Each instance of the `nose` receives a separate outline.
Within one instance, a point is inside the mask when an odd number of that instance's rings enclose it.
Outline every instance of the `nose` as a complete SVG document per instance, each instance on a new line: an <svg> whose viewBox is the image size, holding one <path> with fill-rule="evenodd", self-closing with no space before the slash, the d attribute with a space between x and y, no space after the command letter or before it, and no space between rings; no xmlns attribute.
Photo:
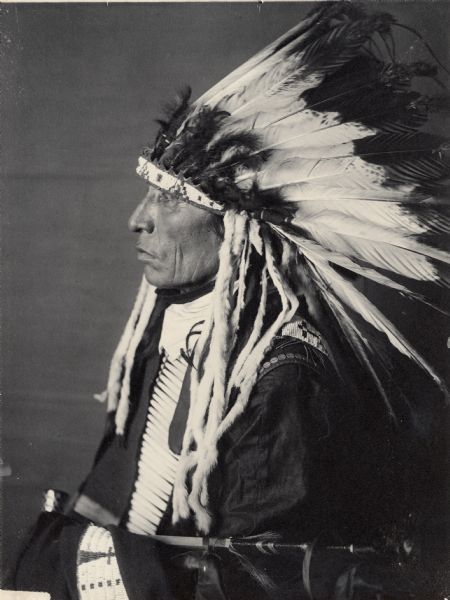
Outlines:
<svg viewBox="0 0 450 600"><path fill-rule="evenodd" d="M155 226L154 221L154 217L152 213L152 203L148 197L145 197L139 204L129 219L128 224L130 231L139 233L143 231L150 233L153 231Z"/></svg>

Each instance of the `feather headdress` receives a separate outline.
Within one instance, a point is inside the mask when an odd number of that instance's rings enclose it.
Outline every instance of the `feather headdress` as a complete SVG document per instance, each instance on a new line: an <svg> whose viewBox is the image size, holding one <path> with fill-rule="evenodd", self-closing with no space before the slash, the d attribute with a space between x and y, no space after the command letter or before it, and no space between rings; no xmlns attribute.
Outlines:
<svg viewBox="0 0 450 600"><path fill-rule="evenodd" d="M294 314L297 304L295 290L302 289L313 313L328 312L357 357L377 385L392 416L397 409L383 382L384 359L377 351L376 336L382 334L394 349L425 370L443 391L446 387L437 373L384 314L360 290L351 275L364 278L413 300L433 304L423 293L425 283L449 286L443 270L450 261L450 254L442 243L450 231L450 213L445 198L448 187L449 165L446 159L447 142L443 137L424 131L429 112L445 108L445 101L424 96L412 89L416 77L435 78L438 69L425 63L401 64L393 57L392 30L395 20L388 14L367 14L358 4L338 2L321 4L294 28L245 63L191 104L187 90L162 126L154 145L143 152L137 171L152 185L176 194L191 203L224 216L225 236L215 291L230 300L213 314L203 334L212 353L222 361L217 368L204 357L204 370L200 368L184 442L180 473L173 497L176 516L188 515L188 504L195 511L201 531L209 528L206 479L217 460L217 443L223 432L244 409L259 363L273 335ZM233 296L231 290L245 285L252 252L264 258L259 284L259 306L249 340L230 368L230 359L239 324L244 295L243 289ZM281 297L281 313L270 326L262 326L269 278ZM225 326L229 322L228 345L215 342L214 334ZM190 471L194 471L189 499L185 482ZM381 41L387 50L382 54L376 42ZM239 391L231 404L233 389Z"/></svg>

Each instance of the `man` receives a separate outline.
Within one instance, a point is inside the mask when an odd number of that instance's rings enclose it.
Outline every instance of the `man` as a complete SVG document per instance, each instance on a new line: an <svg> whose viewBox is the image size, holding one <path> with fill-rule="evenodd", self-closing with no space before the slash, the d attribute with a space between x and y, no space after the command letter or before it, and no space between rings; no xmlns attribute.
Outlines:
<svg viewBox="0 0 450 600"><path fill-rule="evenodd" d="M372 553L377 543L399 548L410 528L401 521L412 504L403 505L404 486L396 486L398 472L391 467L407 434L396 432L390 418L413 424L412 410L394 390L389 390L385 371L388 360L377 349L387 341L444 387L437 374L376 307L355 287L354 274L414 298L422 298L395 276L423 282L440 279L434 261L449 262L449 253L413 236L428 230L446 230L446 222L428 209L448 168L438 153L444 140L417 130L425 118L425 104L407 86L416 74L435 76L425 65L401 66L383 60L372 52L373 37L389 38L392 22L388 14L368 16L358 7L328 3L191 104L187 93L163 123L155 143L139 159L138 173L149 183L149 192L130 219L130 226L138 235L138 257L144 264L144 277L134 307L112 362L107 388L108 426L94 465L65 517L44 516L34 533L16 574L17 588L48 589L56 598L253 598L263 593L282 598L307 598L400 597L410 594L411 580L391 571L389 561L370 562L345 550L359 544ZM210 538L244 538L251 554L237 552L235 542L223 542L235 554L218 556ZM298 545L293 554L265 557L268 551L276 554L269 531ZM173 547L205 536L206 554ZM356 356L373 382L346 375ZM382 411L373 400L375 388L386 404ZM318 574L313 569L314 543L318 544ZM50 576L48 563L59 565Z"/></svg>

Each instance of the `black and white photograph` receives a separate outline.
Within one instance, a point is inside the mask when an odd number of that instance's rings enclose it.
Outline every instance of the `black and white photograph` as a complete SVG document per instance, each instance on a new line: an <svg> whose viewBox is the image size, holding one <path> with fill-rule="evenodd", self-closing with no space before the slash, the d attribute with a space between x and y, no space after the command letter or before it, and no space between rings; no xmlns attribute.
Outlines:
<svg viewBox="0 0 450 600"><path fill-rule="evenodd" d="M450 600L450 45L448 1L257 1L249 2L5 2L0 4L2 229L0 277L1 339L0 515L1 519L0 598L6 600Z"/></svg>

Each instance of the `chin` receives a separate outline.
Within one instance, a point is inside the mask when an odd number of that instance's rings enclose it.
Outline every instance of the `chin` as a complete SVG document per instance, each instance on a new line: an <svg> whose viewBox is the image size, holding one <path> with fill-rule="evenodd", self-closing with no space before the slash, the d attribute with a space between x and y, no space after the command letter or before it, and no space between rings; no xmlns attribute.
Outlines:
<svg viewBox="0 0 450 600"><path fill-rule="evenodd" d="M145 278L149 284L158 287L164 287L165 278L164 278L163 274L157 271L153 268L148 265L145 265L144 270L144 274Z"/></svg>
<svg viewBox="0 0 450 600"><path fill-rule="evenodd" d="M148 283L153 286L160 289L171 288L176 288L178 284L166 273L164 271L158 270L149 265L145 265L144 270L144 275Z"/></svg>

